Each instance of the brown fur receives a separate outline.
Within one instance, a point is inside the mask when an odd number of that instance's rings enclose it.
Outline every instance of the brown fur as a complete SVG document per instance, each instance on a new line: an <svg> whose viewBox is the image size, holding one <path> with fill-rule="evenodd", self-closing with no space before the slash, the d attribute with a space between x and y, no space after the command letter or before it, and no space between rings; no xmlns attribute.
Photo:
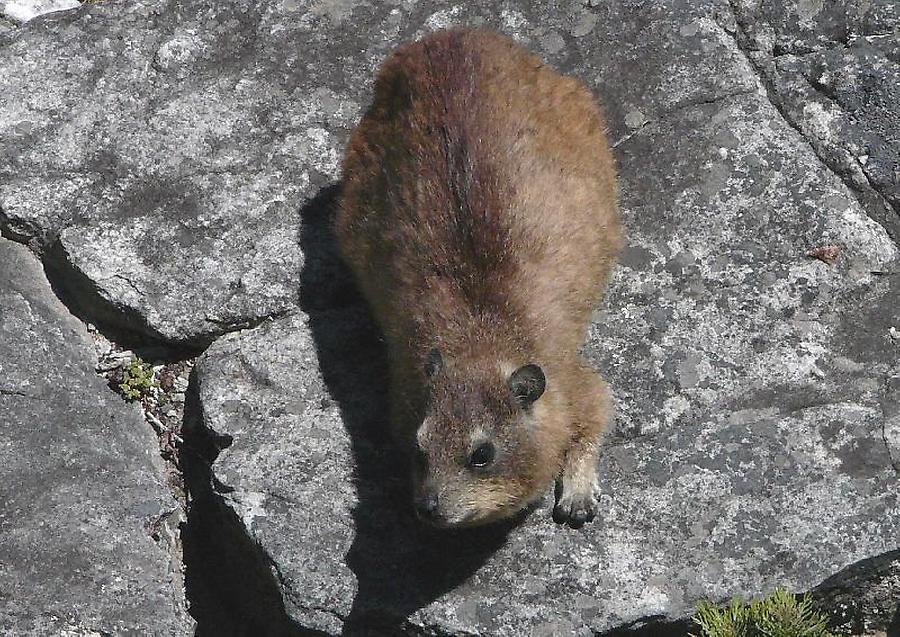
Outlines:
<svg viewBox="0 0 900 637"><path fill-rule="evenodd" d="M596 507L596 448L611 408L605 383L582 363L578 351L621 244L614 165L606 142L602 114L586 89L575 79L560 76L508 38L488 31L440 31L396 50L378 71L372 105L352 135L345 155L343 188L336 225L339 246L385 334L391 368L392 418L401 443L423 455L417 485L430 484L441 493L444 520L449 524L477 523L511 515L533 501L554 478L560 479L555 518L576 526L593 517ZM506 383L512 371L528 363L540 365L546 378L546 392L529 407L518 406ZM465 468L465 459L480 431L498 447L497 468L478 473ZM423 364L430 349L437 348L446 364L433 380L426 377Z"/></svg>

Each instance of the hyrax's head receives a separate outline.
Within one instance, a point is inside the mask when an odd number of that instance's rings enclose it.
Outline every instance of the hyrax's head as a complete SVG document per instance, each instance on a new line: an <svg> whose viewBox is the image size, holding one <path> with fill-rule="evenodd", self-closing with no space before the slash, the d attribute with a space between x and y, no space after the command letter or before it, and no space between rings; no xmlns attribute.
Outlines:
<svg viewBox="0 0 900 637"><path fill-rule="evenodd" d="M556 472L556 460L546 447L546 439L542 434L541 419L546 409L540 402L545 390L545 377L539 365L529 364L516 368L502 364L466 366L453 361L445 362L437 348L428 353L425 366L429 394L424 419L416 434L416 458L413 471L414 503L419 518L440 527L479 525L508 517L521 510L534 500Z"/></svg>

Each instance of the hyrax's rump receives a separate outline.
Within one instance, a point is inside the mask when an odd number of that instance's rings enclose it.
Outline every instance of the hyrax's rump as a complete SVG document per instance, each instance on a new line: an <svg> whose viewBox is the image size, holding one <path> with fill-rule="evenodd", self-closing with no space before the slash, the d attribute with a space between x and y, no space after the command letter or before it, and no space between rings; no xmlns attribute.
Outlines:
<svg viewBox="0 0 900 637"><path fill-rule="evenodd" d="M485 31L454 30L434 33L394 52L377 73L373 103L354 132L347 148L336 231L342 252L385 335L391 370L391 415L398 442L412 454L417 511L438 526L479 524L515 514L537 498L554 478L558 479L554 519L577 527L595 516L597 505L596 453L599 437L610 417L607 385L581 361L578 350L621 243L614 169L600 112L587 90L575 79L560 76L507 37Z"/></svg>

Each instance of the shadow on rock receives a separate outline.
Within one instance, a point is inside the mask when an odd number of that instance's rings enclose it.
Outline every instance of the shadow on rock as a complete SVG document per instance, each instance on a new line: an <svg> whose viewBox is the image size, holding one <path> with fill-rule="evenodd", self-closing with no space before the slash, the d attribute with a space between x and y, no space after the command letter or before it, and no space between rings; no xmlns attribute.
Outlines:
<svg viewBox="0 0 900 637"><path fill-rule="evenodd" d="M828 616L830 629L841 634L868 634L876 630L885 630L888 636L900 635L900 605L897 592L900 579L900 550L893 550L878 556L870 557L850 565L826 579L813 590L812 594L819 608Z"/></svg>
<svg viewBox="0 0 900 637"><path fill-rule="evenodd" d="M338 186L327 187L301 211L300 243L306 259L300 285L300 304L310 317L310 325L323 377L332 398L337 402L352 445L358 501L353 513L356 536L345 560L356 576L358 586L350 615L345 619L344 634L392 634L414 630L418 620L409 616L465 581L502 545L512 525L488 527L471 531L449 532L423 527L412 514L403 456L391 447L387 427L387 366L382 338L347 270L339 258L332 229Z"/></svg>
<svg viewBox="0 0 900 637"><path fill-rule="evenodd" d="M181 530L185 571L185 584L190 613L196 622L195 637L241 637L255 635L294 637L323 634L301 629L292 622L286 611L281 593L273 577L269 558L246 534L243 524L234 511L223 502L221 495L231 490L215 478L211 467L219 452L231 444L231 436L215 433L203 426L202 406L199 399L197 375L194 369L186 399L184 441L180 449L180 462L190 497L187 519Z"/></svg>

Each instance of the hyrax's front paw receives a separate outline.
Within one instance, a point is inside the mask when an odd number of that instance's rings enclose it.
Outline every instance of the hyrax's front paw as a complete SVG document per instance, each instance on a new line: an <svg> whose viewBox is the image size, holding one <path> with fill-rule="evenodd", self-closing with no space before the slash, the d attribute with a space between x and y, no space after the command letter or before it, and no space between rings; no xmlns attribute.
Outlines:
<svg viewBox="0 0 900 637"><path fill-rule="evenodd" d="M599 488L595 474L571 477L564 474L557 480L555 492L556 496L556 502L552 516L554 521L561 524L568 524L571 528L576 529L593 520L598 512Z"/></svg>

